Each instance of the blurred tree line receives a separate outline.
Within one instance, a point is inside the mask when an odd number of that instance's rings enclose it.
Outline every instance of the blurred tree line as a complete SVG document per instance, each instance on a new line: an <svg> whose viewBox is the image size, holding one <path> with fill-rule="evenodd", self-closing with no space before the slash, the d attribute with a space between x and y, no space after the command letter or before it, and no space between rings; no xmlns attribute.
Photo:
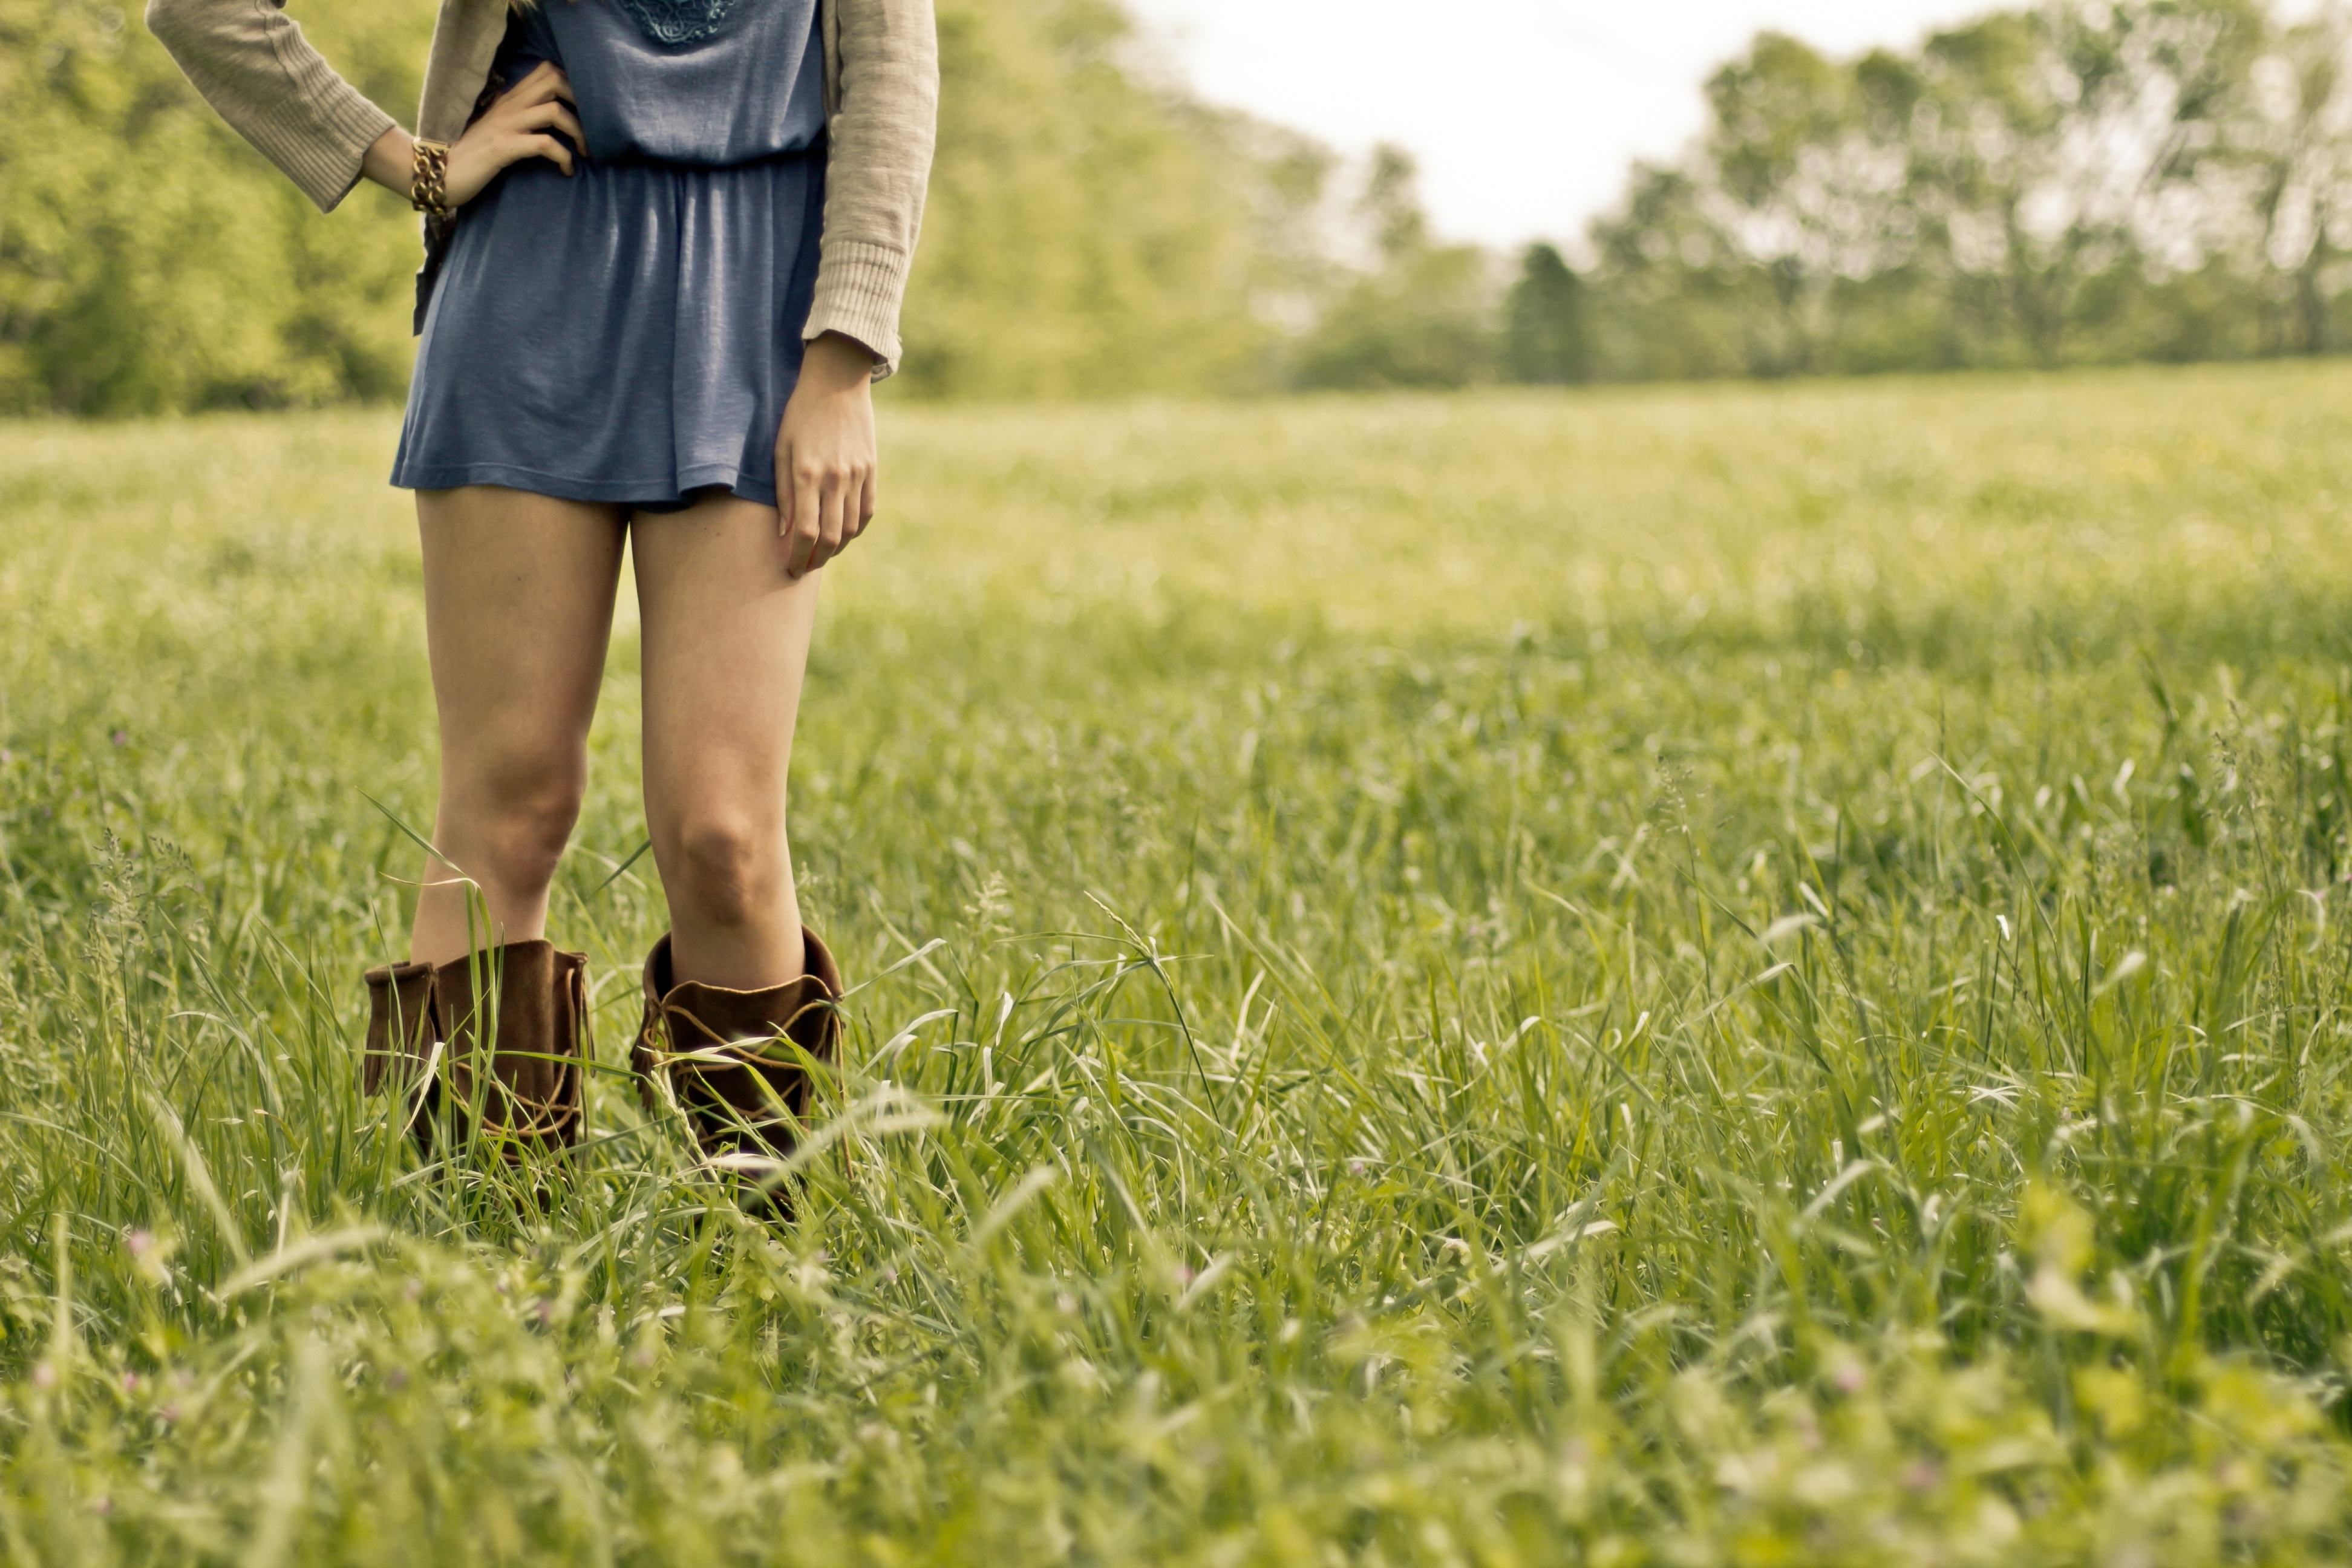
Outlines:
<svg viewBox="0 0 2352 1568"><path fill-rule="evenodd" d="M0 411L110 413L396 396L404 387L410 353L403 306L418 252L413 216L384 192L362 190L329 221L211 115L142 24L138 6L71 0L0 0ZM349 0L299 11L347 75L377 101L413 108L432 18L429 5Z"/></svg>
<svg viewBox="0 0 2352 1568"><path fill-rule="evenodd" d="M1551 244L1507 259L1433 235L1404 153L1383 148L1356 170L1301 136L1195 102L1142 60L1117 0L940 0L945 98L931 206L908 305L907 393L940 396L1024 396L1806 374L2334 352L2352 334L2352 28L2336 5L2290 26L2256 0L2074 0L1993 14L1909 49L1836 60L1769 33L1708 81L1709 128L1681 160L1634 168L1621 205L1591 227L1575 265ZM212 117L127 6L91 0L0 0L0 411L111 413L396 397L405 382L415 226L403 203L366 187L327 221ZM397 114L413 106L436 0L296 0L297 16L340 68Z"/></svg>
<svg viewBox="0 0 2352 1568"><path fill-rule="evenodd" d="M1540 381L1810 374L2305 354L2339 351L2352 333L2352 84L2346 68L2352 31L2336 4L2288 26L2258 0L2088 0L1993 14L1903 50L1832 61L1791 37L1766 33L1708 81L1709 128L1683 160L1634 169L1622 205L1589 232L1590 268L1573 272L1550 247L1529 249L1506 298L1496 373Z"/></svg>

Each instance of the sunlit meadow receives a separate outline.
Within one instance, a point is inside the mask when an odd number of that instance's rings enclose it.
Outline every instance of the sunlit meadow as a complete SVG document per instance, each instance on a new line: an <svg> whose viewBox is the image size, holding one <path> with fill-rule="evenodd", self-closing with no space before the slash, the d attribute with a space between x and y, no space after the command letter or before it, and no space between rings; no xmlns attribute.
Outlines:
<svg viewBox="0 0 2352 1568"><path fill-rule="evenodd" d="M746 1217L621 1071L661 900L639 846L634 626L625 605L594 743L595 776L551 932L591 955L599 1057L588 1145L551 1208L493 1166L424 1166L355 1079L363 965L396 956L434 772L418 566L383 413L0 428L0 1551L21 1563L2340 1563L2352 1553L2352 368L2319 365L2046 377L1011 411L887 406L883 522L829 578L793 783L805 909L850 972L850 1047L778 1226Z"/></svg>

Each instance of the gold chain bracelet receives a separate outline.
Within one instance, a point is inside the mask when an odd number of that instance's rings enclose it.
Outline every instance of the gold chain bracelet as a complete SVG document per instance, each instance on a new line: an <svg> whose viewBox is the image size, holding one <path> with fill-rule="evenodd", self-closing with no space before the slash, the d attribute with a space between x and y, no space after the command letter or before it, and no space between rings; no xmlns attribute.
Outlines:
<svg viewBox="0 0 2352 1568"><path fill-rule="evenodd" d="M418 138L414 141L411 194L412 205L415 210L437 216L447 216L451 211L446 199L446 181L449 148L447 143Z"/></svg>

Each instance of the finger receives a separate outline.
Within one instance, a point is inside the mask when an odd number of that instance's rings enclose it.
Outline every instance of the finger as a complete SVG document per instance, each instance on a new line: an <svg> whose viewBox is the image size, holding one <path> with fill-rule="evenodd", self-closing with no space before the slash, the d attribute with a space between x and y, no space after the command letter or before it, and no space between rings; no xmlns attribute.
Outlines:
<svg viewBox="0 0 2352 1568"><path fill-rule="evenodd" d="M843 515L843 547L860 537L871 521L871 475L854 471L844 479Z"/></svg>
<svg viewBox="0 0 2352 1568"><path fill-rule="evenodd" d="M573 173L573 158L569 147L553 136L539 134L523 138L524 156L541 156L556 163L567 176Z"/></svg>
<svg viewBox="0 0 2352 1568"><path fill-rule="evenodd" d="M795 464L793 470L793 503L787 567L790 575L799 577L810 569L810 561L821 537L821 494L816 472Z"/></svg>
<svg viewBox="0 0 2352 1568"><path fill-rule="evenodd" d="M840 552L846 542L847 517L855 507L855 491L845 476L829 475L824 487L820 526L821 554L816 563L820 567Z"/></svg>
<svg viewBox="0 0 2352 1568"><path fill-rule="evenodd" d="M872 521L878 507L878 471L869 468L866 473L861 483L857 518L858 532L862 533Z"/></svg>
<svg viewBox="0 0 2352 1568"><path fill-rule="evenodd" d="M573 97L567 75L551 62L543 61L523 79L508 95L520 104L535 104L559 98L569 100Z"/></svg>
<svg viewBox="0 0 2352 1568"><path fill-rule="evenodd" d="M835 499L826 481L820 479L814 514L815 524L812 544L803 569L804 574L820 570L832 554L837 542L837 510ZM835 511L835 517L832 524L833 537L829 537L827 511Z"/></svg>
<svg viewBox="0 0 2352 1568"><path fill-rule="evenodd" d="M585 137L579 121L570 109L557 100L524 110L515 128L521 131L560 130L569 137L575 147L584 148Z"/></svg>
<svg viewBox="0 0 2352 1568"><path fill-rule="evenodd" d="M793 532L796 515L795 490L791 479L794 468L790 446L786 438L780 432L776 460L780 538L789 538Z"/></svg>

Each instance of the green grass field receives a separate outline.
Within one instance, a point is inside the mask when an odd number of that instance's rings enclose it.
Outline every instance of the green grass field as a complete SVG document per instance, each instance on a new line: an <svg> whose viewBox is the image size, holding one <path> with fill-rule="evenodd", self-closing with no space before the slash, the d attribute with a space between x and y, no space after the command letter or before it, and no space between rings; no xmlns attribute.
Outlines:
<svg viewBox="0 0 2352 1568"><path fill-rule="evenodd" d="M886 413L885 521L830 578L793 788L804 900L856 980L849 1062L787 1229L741 1218L619 1072L661 900L636 847L635 637L616 640L585 813L551 933L591 952L602 1062L577 1183L544 1216L484 1172L423 1169L354 1079L362 964L395 956L433 772L417 563L385 414L0 431L0 1557L29 1563L1536 1564L2326 1563L2352 1556L2352 366L1195 406Z"/></svg>

